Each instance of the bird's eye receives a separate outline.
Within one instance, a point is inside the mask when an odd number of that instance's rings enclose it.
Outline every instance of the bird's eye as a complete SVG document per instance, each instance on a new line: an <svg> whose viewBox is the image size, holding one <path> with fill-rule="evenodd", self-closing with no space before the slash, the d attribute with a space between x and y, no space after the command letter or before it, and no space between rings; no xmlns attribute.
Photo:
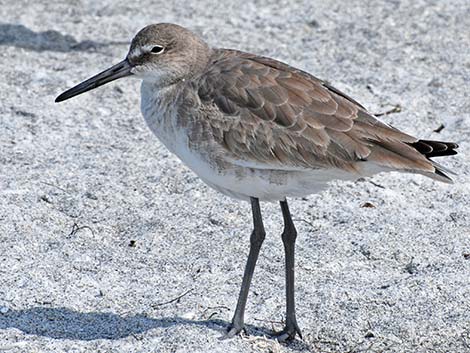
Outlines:
<svg viewBox="0 0 470 353"><path fill-rule="evenodd" d="M157 45L151 48L150 52L154 54L161 54L164 50L165 49L161 46Z"/></svg>

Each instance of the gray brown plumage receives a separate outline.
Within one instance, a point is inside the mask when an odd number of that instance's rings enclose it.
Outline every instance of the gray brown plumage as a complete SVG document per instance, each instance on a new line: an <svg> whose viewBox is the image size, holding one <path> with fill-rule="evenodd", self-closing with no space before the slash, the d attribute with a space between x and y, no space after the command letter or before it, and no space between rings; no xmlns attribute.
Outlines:
<svg viewBox="0 0 470 353"><path fill-rule="evenodd" d="M209 185L222 193L251 202L254 226L250 241L251 247L234 316L227 335L232 336L243 330L245 305L254 269L265 234L259 200L280 201L284 224L282 236L286 257L286 327L276 336L281 340L292 339L301 333L296 320L294 294L294 247L297 234L285 197L300 196L322 191L332 179L352 179L392 170L419 173L446 182L450 182L447 171L429 158L456 154L457 144L448 142L420 140L380 121L356 101L327 83L307 73L272 59L234 50L210 48L203 40L188 30L173 24L159 24L146 27L135 36L125 60L60 95L55 101L62 101L121 77L133 75L143 79L141 110L149 127L166 147L174 153Z"/></svg>
<svg viewBox="0 0 470 353"><path fill-rule="evenodd" d="M437 165L428 158L456 154L457 144L437 141L419 140L378 120L356 101L322 81L307 73L275 60L233 50L215 50L209 62L208 70L201 78L199 94L204 103L213 102L224 115L223 119L210 121L213 132L222 146L236 158L266 164L307 168L328 168L332 166L355 172L361 162L372 161L389 168L426 174L444 181L450 180Z"/></svg>

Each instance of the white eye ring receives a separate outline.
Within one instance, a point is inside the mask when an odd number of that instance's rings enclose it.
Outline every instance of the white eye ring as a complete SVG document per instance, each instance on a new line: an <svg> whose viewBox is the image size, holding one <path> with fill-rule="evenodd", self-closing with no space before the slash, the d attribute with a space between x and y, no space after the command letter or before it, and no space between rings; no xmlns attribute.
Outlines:
<svg viewBox="0 0 470 353"><path fill-rule="evenodd" d="M164 47L159 45L157 45L153 46L150 50L150 53L155 54L160 54L164 52Z"/></svg>

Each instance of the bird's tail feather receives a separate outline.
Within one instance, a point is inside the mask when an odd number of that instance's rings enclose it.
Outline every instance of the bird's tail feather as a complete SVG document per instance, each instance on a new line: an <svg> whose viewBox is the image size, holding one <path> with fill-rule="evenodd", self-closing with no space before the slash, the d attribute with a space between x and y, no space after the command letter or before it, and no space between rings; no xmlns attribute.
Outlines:
<svg viewBox="0 0 470 353"><path fill-rule="evenodd" d="M448 183L454 182L448 174L454 174L449 170L429 158L457 154L457 144L448 142L425 140L421 140L410 142L406 142L393 139L383 139L380 141L375 141L374 147L368 159L383 167L393 170L399 170L408 172L421 174L440 181Z"/></svg>
<svg viewBox="0 0 470 353"><path fill-rule="evenodd" d="M452 155L456 155L457 153L458 144L452 142L448 142L429 140L419 140L416 142L408 144L416 149L420 153L431 163L434 168L433 174L428 172L422 173L432 178L448 183L452 183L453 181L451 177L447 174L455 175L455 173L429 158L436 157L447 156Z"/></svg>

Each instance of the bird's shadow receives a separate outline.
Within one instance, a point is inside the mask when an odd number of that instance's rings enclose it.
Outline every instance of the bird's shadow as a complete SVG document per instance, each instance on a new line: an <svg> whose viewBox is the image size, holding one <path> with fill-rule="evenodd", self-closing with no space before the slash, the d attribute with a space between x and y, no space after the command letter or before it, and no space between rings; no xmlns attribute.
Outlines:
<svg viewBox="0 0 470 353"><path fill-rule="evenodd" d="M164 328L181 325L189 325L202 326L220 332L222 340L230 323L219 319L203 320L191 320L177 317L157 318L151 318L144 314L122 316L112 313L88 312L84 313L61 307L57 308L36 307L22 310L10 310L4 314L0 314L0 329L15 328L27 334L42 336L58 339L67 339L87 341L99 339L105 339L114 340L146 332L155 328ZM264 335L268 336L271 332L266 329L248 325L246 329L253 335L260 336Z"/></svg>
<svg viewBox="0 0 470 353"><path fill-rule="evenodd" d="M78 41L71 35L66 35L54 30L49 30L41 32L35 32L23 25L19 24L0 23L0 45L8 45L41 52L42 51L56 51L60 52L81 51L96 51L104 47L119 44L129 44L126 42L110 42L104 43L90 40Z"/></svg>

